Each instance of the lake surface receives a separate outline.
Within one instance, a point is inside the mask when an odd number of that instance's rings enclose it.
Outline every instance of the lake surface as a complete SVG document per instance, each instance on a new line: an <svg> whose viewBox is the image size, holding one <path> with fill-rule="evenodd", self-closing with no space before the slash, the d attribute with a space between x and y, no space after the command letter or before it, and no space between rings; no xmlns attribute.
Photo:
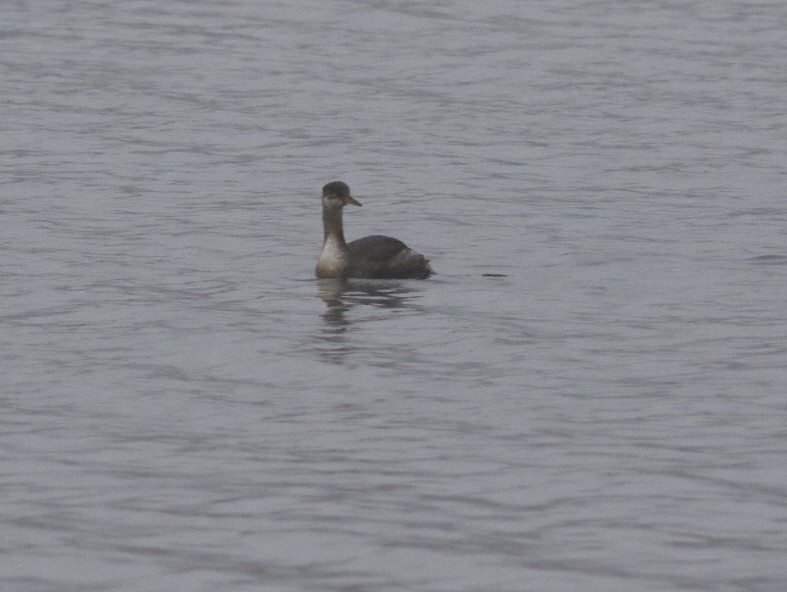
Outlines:
<svg viewBox="0 0 787 592"><path fill-rule="evenodd" d="M787 580L787 72L787 13L782 2L444 1L207 2L19 0L0 7L0 247L0 589L16 592L303 591L548 592L783 591ZM317 281L312 274L321 245L320 187L344 179L364 206L345 213L348 239L379 232L394 235L429 257L438 274L427 281Z"/></svg>

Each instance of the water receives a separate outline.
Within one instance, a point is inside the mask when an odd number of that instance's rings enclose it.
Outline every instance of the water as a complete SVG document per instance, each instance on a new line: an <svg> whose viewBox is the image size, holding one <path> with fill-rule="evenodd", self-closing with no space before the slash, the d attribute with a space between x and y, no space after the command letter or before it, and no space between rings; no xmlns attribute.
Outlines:
<svg viewBox="0 0 787 592"><path fill-rule="evenodd" d="M0 201L0 379L0 585L12 591L574 591L782 591L787 580L787 402L787 236L785 115L787 15L780 2L351 2L18 2L0 7L2 197ZM319 189L331 179L346 180L365 207L347 213L347 235L389 232L430 257L439 275L427 281L316 281L312 269L320 248Z"/></svg>

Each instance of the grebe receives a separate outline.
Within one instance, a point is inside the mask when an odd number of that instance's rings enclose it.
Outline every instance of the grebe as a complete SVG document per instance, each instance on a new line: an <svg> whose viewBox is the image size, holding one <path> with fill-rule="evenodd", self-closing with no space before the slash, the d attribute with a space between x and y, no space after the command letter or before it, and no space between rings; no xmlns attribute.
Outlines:
<svg viewBox="0 0 787 592"><path fill-rule="evenodd" d="M316 275L320 278L391 278L399 279L410 278L424 279L434 272L425 257L409 248L400 240L386 236L373 234L346 244L343 232L342 215L343 207L348 204L362 206L359 202L351 196L348 185L340 181L333 181L323 187L322 200L324 235L324 245L316 266Z"/></svg>

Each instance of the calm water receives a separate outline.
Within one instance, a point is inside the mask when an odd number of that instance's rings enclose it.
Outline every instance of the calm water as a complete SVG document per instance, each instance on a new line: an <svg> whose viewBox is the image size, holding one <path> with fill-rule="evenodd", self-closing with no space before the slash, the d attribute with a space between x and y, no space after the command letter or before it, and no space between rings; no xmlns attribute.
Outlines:
<svg viewBox="0 0 787 592"><path fill-rule="evenodd" d="M0 7L0 182L0 422L0 588L13 592L310 591L540 592L783 591L787 579L787 118L784 112L787 14L781 1L397 2L111 1L19 0ZM333 179L346 180L365 207L347 212L347 236L389 232L430 257L439 275L427 281L316 281L312 270L321 245L320 186Z"/></svg>

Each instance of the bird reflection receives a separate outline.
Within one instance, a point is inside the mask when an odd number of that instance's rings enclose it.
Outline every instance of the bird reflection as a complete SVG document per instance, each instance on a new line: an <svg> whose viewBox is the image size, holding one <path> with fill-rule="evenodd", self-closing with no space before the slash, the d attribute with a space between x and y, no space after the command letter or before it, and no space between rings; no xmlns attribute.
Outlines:
<svg viewBox="0 0 787 592"><path fill-rule="evenodd" d="M369 280L338 278L318 279L318 296L325 302L326 310L322 315L323 327L320 339L331 347L322 351L322 356L335 363L343 361L345 357L352 353L352 348L345 343L344 334L351 328L352 322L346 315L353 307L363 305L386 309L405 309L414 307L413 300L417 293L408 282L397 280Z"/></svg>
<svg viewBox="0 0 787 592"><path fill-rule="evenodd" d="M347 290L347 280L343 278L318 279L318 295L325 302L327 309L322 316L327 330L331 330L336 333L343 333L346 329L347 322L345 318L345 314L351 306L345 303L343 296Z"/></svg>

